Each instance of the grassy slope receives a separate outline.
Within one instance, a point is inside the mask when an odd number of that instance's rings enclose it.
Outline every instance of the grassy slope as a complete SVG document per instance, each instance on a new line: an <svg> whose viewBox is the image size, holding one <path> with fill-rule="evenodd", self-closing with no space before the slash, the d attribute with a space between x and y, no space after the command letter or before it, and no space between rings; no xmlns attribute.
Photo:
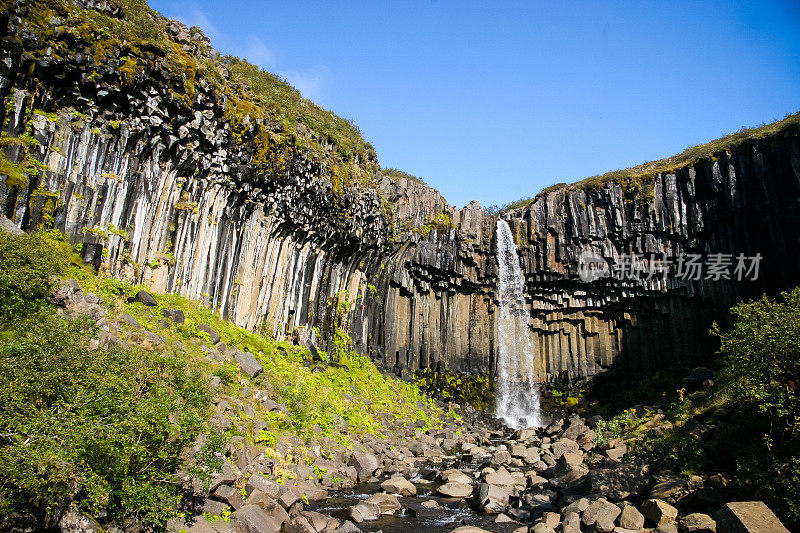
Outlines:
<svg viewBox="0 0 800 533"><path fill-rule="evenodd" d="M0 398L16 398L0 407L0 479L0 514L29 506L31 499L52 505L77 491L79 503L93 514L107 509L117 518L133 512L146 522L160 524L177 512L180 492L173 483L181 449L205 432L220 450L231 436L239 435L263 450L278 463L277 480L295 477L287 465L305 461L307 445L322 444L323 454L359 445L359 438L388 436L395 425L413 426L421 419L422 431L457 418L440 410L414 385L384 376L368 359L342 347L338 365L326 364L327 355L321 351L323 362L315 369L307 349L249 332L225 321L200 304L175 295L155 295L159 306L149 307L127 300L144 288L94 274L58 235L11 237L0 230L0 311L26 318L4 320L0 328L3 344L0 350ZM91 323L60 318L42 297L47 277L57 271L64 277L78 279L84 292L99 295L109 310L108 322L122 324L119 338L127 343L127 349L87 348L96 334ZM264 372L252 380L232 362L218 363L205 355L213 348L198 324L209 324L228 346L253 353L264 367ZM213 396L226 399L234 411L226 412L233 427L220 436L209 423ZM268 411L253 395L258 388L272 391L271 398L287 407L286 412ZM183 309L187 323L161 327L162 309ZM24 357L53 363L20 381L21 372L33 372ZM161 428L147 440L148 447L140 451L139 427ZM40 432L43 427L55 427L56 432L45 431L32 449L25 443L25 434ZM286 451L276 444L288 436L298 436L303 445ZM36 280L27 294L18 294L19 278ZM49 383L66 381L70 388L53 396ZM118 318L124 312L137 320L142 329L128 326ZM217 391L206 388L213 375L223 383ZM88 428L79 434L61 432L61 428ZM163 343L153 346L151 333L163 337ZM110 418L116 420L110 433L104 430ZM93 410L69 407L87 402ZM46 270L48 263L70 266ZM266 429L257 430L256 419L266 424ZM201 464L198 474L214 468ZM99 396L93 390L107 390Z"/></svg>
<svg viewBox="0 0 800 533"><path fill-rule="evenodd" d="M688 148L679 154L626 169L611 171L604 174L593 176L571 184L559 183L544 189L534 197L521 199L505 206L502 210L526 207L542 196L556 190L597 190L612 182L620 184L625 188L642 188L646 182L651 182L658 174L673 173L679 169L689 166L704 158L709 158L723 151L730 151L747 141L767 138L800 125L800 111L776 122L752 128L743 128L739 131L700 145Z"/></svg>

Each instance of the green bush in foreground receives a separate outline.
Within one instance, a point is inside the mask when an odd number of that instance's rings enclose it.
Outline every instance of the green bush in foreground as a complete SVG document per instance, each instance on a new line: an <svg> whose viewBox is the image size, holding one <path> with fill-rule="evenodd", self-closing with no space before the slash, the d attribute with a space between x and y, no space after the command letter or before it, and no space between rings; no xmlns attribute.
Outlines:
<svg viewBox="0 0 800 533"><path fill-rule="evenodd" d="M800 399L797 394L800 383L800 286L776 299L771 299L765 296L758 300L738 304L731 310L737 319L733 327L723 334L715 324L713 331L721 339L721 385L730 405L734 408L747 430L741 432L745 440L750 436L750 441L738 463L740 487L750 497L764 499L785 521L800 526L800 502L792 496L800 493Z"/></svg>
<svg viewBox="0 0 800 533"><path fill-rule="evenodd" d="M61 257L47 240L38 236L11 237L0 231L0 287L4 297L0 302L0 317L14 316L14 320L0 322L0 516L8 516L12 511L33 513L40 520L65 501L75 500L90 513L108 512L114 518L133 515L148 524L159 524L174 515L180 495L173 474L180 463L180 452L202 430L210 397L204 381L179 358L131 349L89 349L88 341L94 336L93 326L83 320L71 320L60 317L43 301Z"/></svg>

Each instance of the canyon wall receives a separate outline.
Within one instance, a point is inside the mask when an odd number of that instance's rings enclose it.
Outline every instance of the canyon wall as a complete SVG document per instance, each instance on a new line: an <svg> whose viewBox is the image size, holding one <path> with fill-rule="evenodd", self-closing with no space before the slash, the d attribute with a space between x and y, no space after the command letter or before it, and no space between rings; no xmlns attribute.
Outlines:
<svg viewBox="0 0 800 533"><path fill-rule="evenodd" d="M26 231L51 227L64 231L86 260L114 276L201 301L239 325L283 338L299 326L318 327L324 339L342 319L336 312L345 300L350 304L344 321L358 350L402 376L422 367L473 372L493 371L495 347L495 218L502 215L514 230L526 277L531 329L535 336L538 377L550 381L582 379L612 367L638 371L706 361L714 347L708 327L739 299L790 287L800 282L800 140L796 125L764 139L750 140L678 170L655 176L652 191L635 193L613 182L594 190L554 190L527 206L490 216L476 202L457 210L425 184L380 173L343 184L331 179L330 168L298 152L285 159L278 172L262 173L253 162L259 148L256 124L244 141L235 138L225 97L200 79L189 106L170 89L169 74L156 67L120 87L118 67L93 64L88 53L67 57L34 57L26 52L24 23L6 16L6 34L22 37L3 41L0 75L5 179L0 180L0 212ZM684 253L762 254L758 281L657 279L638 281L604 278L585 283L579 276L580 255L592 254L615 266L631 253L649 257L655 254L673 262Z"/></svg>

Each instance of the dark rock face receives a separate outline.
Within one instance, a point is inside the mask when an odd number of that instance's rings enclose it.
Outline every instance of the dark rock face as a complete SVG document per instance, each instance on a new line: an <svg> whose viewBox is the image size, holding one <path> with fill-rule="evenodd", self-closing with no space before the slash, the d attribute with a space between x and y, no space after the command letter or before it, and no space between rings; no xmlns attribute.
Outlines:
<svg viewBox="0 0 800 533"><path fill-rule="evenodd" d="M35 62L23 51L27 39L34 39L10 13L0 18L6 32L0 65L0 96L8 103L0 112L5 131L12 137L29 131L39 144L32 155L48 168L23 187L0 180L0 213L25 231L50 223L82 247L84 259L114 275L207 303L236 324L284 338L298 326L319 327L324 336L339 325L348 327L357 349L402 376L421 367L476 372L493 371L495 347L495 216L488 215L476 202L456 211L439 193L419 183L377 175L373 183L355 183L335 190L320 166L300 156L290 159L281 175L259 175L251 164L257 147L232 141L224 102L201 80L189 108L170 92L166 71L135 77L123 92L105 79L120 76L96 66L97 76L88 76L87 54ZM515 234L526 276L531 329L535 336L537 372L541 380L571 380L594 376L613 366L638 371L703 360L713 348L707 329L735 301L798 284L800 257L800 137L795 126L769 138L751 141L671 173L656 176L652 195L634 199L615 183L595 191L553 191L524 208L503 213ZM762 254L758 282L727 280L580 280L580 257L589 254L615 266L628 254L660 256L674 264L683 253ZM172 34L185 51L198 54L208 46L177 25ZM351 303L347 319L337 325L335 309L344 298ZM10 159L22 156L14 146L6 151Z"/></svg>

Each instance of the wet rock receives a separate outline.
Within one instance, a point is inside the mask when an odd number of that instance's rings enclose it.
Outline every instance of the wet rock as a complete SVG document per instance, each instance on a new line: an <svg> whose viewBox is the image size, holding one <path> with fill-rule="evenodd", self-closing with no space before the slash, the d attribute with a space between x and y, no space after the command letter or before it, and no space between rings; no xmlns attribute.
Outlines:
<svg viewBox="0 0 800 533"><path fill-rule="evenodd" d="M710 516L702 513L693 513L681 518L679 525L679 531L682 533L716 533L717 530L716 523Z"/></svg>
<svg viewBox="0 0 800 533"><path fill-rule="evenodd" d="M367 521L377 520L380 515L380 508L377 504L364 501L360 501L354 506L350 507L349 516L355 523L359 523Z"/></svg>
<svg viewBox="0 0 800 533"><path fill-rule="evenodd" d="M380 510L380 514L386 515L390 515L394 514L402 508L398 500L398 496L393 494L378 493L369 497L366 502L374 504L378 506Z"/></svg>
<svg viewBox="0 0 800 533"><path fill-rule="evenodd" d="M467 498L473 493L473 487L469 484L458 482L449 482L437 488L437 493L453 498Z"/></svg>
<svg viewBox="0 0 800 533"><path fill-rule="evenodd" d="M663 500L655 499L647 499L641 506L640 510L642 514L654 524L657 526L674 523L678 513L677 509Z"/></svg>
<svg viewBox="0 0 800 533"><path fill-rule="evenodd" d="M465 484L471 484L474 480L472 477L461 471L457 469L449 469L442 471L439 475L440 479L446 483L451 482L457 482Z"/></svg>
<svg viewBox="0 0 800 533"><path fill-rule="evenodd" d="M763 501L748 501L746 502L731 502L724 505L716 512L714 517L716 521L717 533L787 533L788 530Z"/></svg>
<svg viewBox="0 0 800 533"><path fill-rule="evenodd" d="M497 450L493 456L492 462L497 465L503 465L509 463L511 460L511 454L506 450Z"/></svg>
<svg viewBox="0 0 800 533"><path fill-rule="evenodd" d="M429 518L442 516L446 514L447 510L434 500L430 500L420 503L413 503L408 506L409 515L420 518Z"/></svg>
<svg viewBox="0 0 800 533"><path fill-rule="evenodd" d="M415 486L404 477L398 476L385 481L381 484L381 488L388 493L393 494L398 494L402 496L413 496L417 494L417 490Z"/></svg>

